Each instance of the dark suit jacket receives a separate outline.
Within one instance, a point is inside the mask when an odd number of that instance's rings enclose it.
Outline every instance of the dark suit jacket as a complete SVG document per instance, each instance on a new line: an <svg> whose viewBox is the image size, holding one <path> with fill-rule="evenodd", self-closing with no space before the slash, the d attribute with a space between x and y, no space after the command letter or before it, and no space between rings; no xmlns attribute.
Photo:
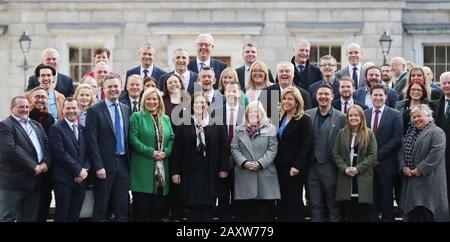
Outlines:
<svg viewBox="0 0 450 242"><path fill-rule="evenodd" d="M353 99L356 101L360 103L364 103L366 106L365 100L366 96L369 91L368 91L367 87L362 87L358 89L353 93ZM386 104L388 107L395 108L397 100L397 95L396 91L390 88L388 88L388 93L386 101Z"/></svg>
<svg viewBox="0 0 450 242"><path fill-rule="evenodd" d="M358 86L354 88L357 89L359 89L358 88L367 86L367 84L365 78L365 68L363 67L361 67L360 74L360 78L358 81ZM340 70L336 72L335 76L339 79L343 77L344 76L349 76L351 79L353 73L350 74L349 72L348 65L346 66Z"/></svg>
<svg viewBox="0 0 450 242"><path fill-rule="evenodd" d="M320 85L324 84L325 82L323 79L322 80L314 83L309 87L309 92L311 99L311 107L313 108L318 106L318 103L316 97L316 93ZM333 90L334 98L333 100L335 100L339 98L340 97L339 90L339 81L336 77L335 79L332 86Z"/></svg>
<svg viewBox="0 0 450 242"><path fill-rule="evenodd" d="M126 75L125 84L123 89L126 90L126 86L128 77L134 74L141 75L141 66L137 66L137 67L127 70ZM156 81L158 81L162 75L166 74L166 72L159 68L155 65L153 65L153 70L151 74L152 77L156 79Z"/></svg>
<svg viewBox="0 0 450 242"><path fill-rule="evenodd" d="M69 97L73 95L74 93L74 89L73 82L72 78L68 76L58 72L57 75L57 80L55 88L55 90L64 95L64 97ZM31 90L35 87L39 86L40 84L36 76L34 75L33 75L29 77L28 84L26 91L30 91Z"/></svg>
<svg viewBox="0 0 450 242"><path fill-rule="evenodd" d="M295 57L292 57L291 62L294 66L294 84L306 90L309 90L310 85L322 79L323 78L319 68L313 65L311 65L309 60L308 59L305 65L305 68L301 74L299 72L297 69L295 62Z"/></svg>
<svg viewBox="0 0 450 242"><path fill-rule="evenodd" d="M312 142L313 130L311 118L307 115L305 115L300 119L296 121L293 117L290 121L286 126L282 135L281 140L277 133L278 143L278 152L275 161L276 167L282 167L287 168L294 167L300 170L301 174L302 172L308 165L308 157L310 149ZM281 127L281 120L280 125Z"/></svg>
<svg viewBox="0 0 450 242"><path fill-rule="evenodd" d="M54 160L53 165L53 171L52 178L67 185L77 186L78 185L73 179L78 176L83 168L90 169L90 163L87 152L86 134L84 126L78 124L78 141L72 129L66 121L67 120L62 120L56 125L51 127L49 136L50 146Z"/></svg>
<svg viewBox="0 0 450 242"><path fill-rule="evenodd" d="M333 100L332 105L335 109L340 111L343 112L343 110L341 110L342 106L341 107L342 103L340 98L337 99ZM365 105L356 101L357 100L353 100L354 104L359 106L364 110L368 109L368 106Z"/></svg>
<svg viewBox="0 0 450 242"><path fill-rule="evenodd" d="M115 148L116 142L113 122L106 104L104 100L102 100L89 108L87 112L86 123L88 150L91 162L92 169L96 172L104 167L107 172L115 168ZM123 119L124 132L125 136L123 138L125 142L125 149L127 158L129 154L128 139L128 135L130 111L126 105L119 102Z"/></svg>
<svg viewBox="0 0 450 242"><path fill-rule="evenodd" d="M133 108L131 103L130 100L128 93L124 93L122 92L119 98L119 102L120 102L126 105L129 109L132 114L132 108ZM139 103L137 108L139 112L140 108L141 97L139 97Z"/></svg>
<svg viewBox="0 0 450 242"><path fill-rule="evenodd" d="M235 69L235 70L237 73L239 82L242 90L245 92L246 88L245 83L245 65L244 65L240 67ZM275 81L272 74L270 68L268 71L268 74L270 82L275 83Z"/></svg>
<svg viewBox="0 0 450 242"><path fill-rule="evenodd" d="M191 166L190 164L193 160L193 155L196 150L196 140L197 138L194 125L184 125L184 124L178 127L172 153L172 157L170 160L170 175L179 174L181 177L181 181L178 192L176 195L184 200L187 198L187 194L194 192L189 190L189 181L197 179L191 175ZM208 125L205 129L205 138L207 157L207 161L206 163L208 167L209 187L210 195L214 198L218 196L220 191L220 179L218 175L220 171L228 171L228 161L230 154L230 147L224 126L218 125Z"/></svg>
<svg viewBox="0 0 450 242"><path fill-rule="evenodd" d="M408 72L406 72L397 78L397 79L393 88L395 89L398 95L399 99L399 100L403 100L404 97L403 97L402 93L404 89L407 84L408 74Z"/></svg>
<svg viewBox="0 0 450 242"><path fill-rule="evenodd" d="M268 117L271 118L271 114L272 108L278 110L278 105L280 101L281 103L281 93L279 83L269 86L262 90L259 99L262 103L263 105L267 104L267 107L265 106L267 114ZM310 109L311 105L311 100L307 91L294 85L300 92L301 95L304 101L304 110ZM271 95L271 91L276 91L278 94L278 100L272 102Z"/></svg>
<svg viewBox="0 0 450 242"><path fill-rule="evenodd" d="M192 95L194 92L194 85L197 81L198 77L198 74L192 71L188 71L190 72L190 78L188 87L184 87L188 92L188 93ZM163 82L165 77L169 74L173 74L175 72L173 71L170 72L166 74L162 75L158 81L159 88L163 93L164 91L164 87Z"/></svg>
<svg viewBox="0 0 450 242"><path fill-rule="evenodd" d="M387 175L392 176L398 173L398 168L397 158L399 150L402 144L403 130L402 114L398 111L392 108L385 106L384 111L378 125L378 133L376 137L377 143L377 159L380 164L376 168L383 170L383 174ZM371 129L371 120L372 116L373 108L365 110L365 114L367 126Z"/></svg>
<svg viewBox="0 0 450 242"><path fill-rule="evenodd" d="M434 115L435 122L437 126L444 130L446 137L447 142L446 143L446 161L447 167L450 167L450 118L446 120L445 117L445 95L444 95L433 105L435 106ZM447 168L447 174L450 175L450 169ZM449 180L450 176L448 176Z"/></svg>
<svg viewBox="0 0 450 242"><path fill-rule="evenodd" d="M214 85L214 89L218 90L219 84L220 76L222 72L227 66L225 63L219 60L215 59L211 57L210 60L210 67L213 68L215 74L216 82ZM191 59L188 65L188 69L193 72L198 73L198 67L197 58L192 58L194 59Z"/></svg>
<svg viewBox="0 0 450 242"><path fill-rule="evenodd" d="M216 114L214 118L216 124L224 126L227 132L228 135L229 131L229 126L225 124L227 124L227 119L229 118L226 111L226 105L224 102L223 106L218 107L216 110ZM241 104L239 104L238 111L234 113L234 117L237 125L233 128L235 128L243 123L243 115L244 117L245 107ZM231 140L228 141L231 142Z"/></svg>
<svg viewBox="0 0 450 242"><path fill-rule="evenodd" d="M35 176L35 169L38 164L37 161L37 153L33 145L31 140L26 132L15 118L10 116L0 122L0 190L23 191L31 191L39 188L40 184L41 175ZM37 135L44 154L43 160L47 162L49 168L51 165L51 156L48 144L48 140L41 125L37 122L30 119L29 121Z"/></svg>

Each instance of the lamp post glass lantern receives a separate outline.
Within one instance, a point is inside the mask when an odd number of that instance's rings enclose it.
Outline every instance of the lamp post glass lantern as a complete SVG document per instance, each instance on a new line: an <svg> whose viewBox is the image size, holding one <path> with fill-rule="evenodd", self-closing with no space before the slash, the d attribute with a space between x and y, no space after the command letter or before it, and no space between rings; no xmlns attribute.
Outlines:
<svg viewBox="0 0 450 242"><path fill-rule="evenodd" d="M389 53L391 47L392 39L387 31L386 30L380 38L379 41L382 51L384 59L383 61L383 65L387 64L387 56Z"/></svg>
<svg viewBox="0 0 450 242"><path fill-rule="evenodd" d="M32 66L28 65L27 56L31 46L31 40L30 36L25 32L27 31L23 31L23 32L19 39L20 48L24 56L24 60L23 64L18 66L19 67L21 67L24 71L24 90L26 90L27 84L27 70Z"/></svg>

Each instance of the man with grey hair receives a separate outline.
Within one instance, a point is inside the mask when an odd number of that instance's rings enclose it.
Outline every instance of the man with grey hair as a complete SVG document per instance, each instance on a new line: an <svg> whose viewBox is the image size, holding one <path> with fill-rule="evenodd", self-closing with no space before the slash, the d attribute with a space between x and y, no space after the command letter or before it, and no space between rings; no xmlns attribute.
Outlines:
<svg viewBox="0 0 450 242"><path fill-rule="evenodd" d="M348 61L348 65L337 72L336 73L336 78L340 79L341 77L345 76L349 76L354 80L355 86L355 90L361 87L366 86L365 78L364 77L365 69L362 65L361 58L363 53L361 48L359 44L355 43L352 43L348 45L346 52L347 59Z"/></svg>
<svg viewBox="0 0 450 242"><path fill-rule="evenodd" d="M435 121L436 125L443 129L446 135L446 148L445 157L446 163L447 187L447 192L449 202L450 200L450 195L449 197L450 191L450 72L448 71L441 74L440 79L440 86L442 89L444 94L437 102L435 106ZM450 208L450 201L449 206Z"/></svg>
<svg viewBox="0 0 450 242"><path fill-rule="evenodd" d="M105 99L105 94L103 88L103 81L106 75L110 74L111 73L111 69L110 68L106 62L98 62L94 67L94 79L96 80L97 84L96 100L101 100Z"/></svg>
<svg viewBox="0 0 450 242"><path fill-rule="evenodd" d="M295 42L293 46L293 52L294 56L292 57L291 62L294 66L294 79L293 81L295 85L300 87L306 90L309 90L310 85L322 79L322 75L319 68L310 64L309 58L310 56L310 44L307 40L301 39Z"/></svg>
<svg viewBox="0 0 450 242"><path fill-rule="evenodd" d="M140 75L142 78L149 77L153 77L157 80L159 80L162 75L166 74L166 72L154 65L155 60L156 56L156 49L150 44L146 43L140 47L138 54L141 63L140 66L127 70L126 75L126 80L128 80L128 77L134 74ZM125 81L125 87L127 83Z"/></svg>
<svg viewBox="0 0 450 242"><path fill-rule="evenodd" d="M73 82L72 78L68 76L61 73L57 72L54 78L55 80L55 85L54 89L61 93L66 97L72 96L74 92ZM44 49L41 55L42 63L52 66L56 71L58 70L59 58L59 54L56 49L50 48L46 48L48 49ZM29 91L35 87L39 86L40 84L37 77L34 75L29 77L28 84L26 91Z"/></svg>
<svg viewBox="0 0 450 242"><path fill-rule="evenodd" d="M197 36L195 45L197 52L197 57L189 62L188 69L196 73L199 73L203 66L207 66L211 67L214 71L216 80L220 80L220 76L222 72L227 66L224 62L211 57L214 46L214 40L212 35L208 33L202 33ZM214 85L214 89L218 89L218 81Z"/></svg>
<svg viewBox="0 0 450 242"><path fill-rule="evenodd" d="M272 117L272 111L278 110L278 105L280 101L281 96L281 92L288 87L294 87L298 88L304 101L304 110L311 108L311 101L308 92L302 88L298 86L293 83L294 75L294 65L289 62L285 61L277 64L277 77L278 83L277 83L266 88L262 91L259 98L263 105L265 104L267 115L273 121L277 121L278 123L278 118ZM272 101L272 97L277 99ZM276 122L273 123L276 124Z"/></svg>
<svg viewBox="0 0 450 242"><path fill-rule="evenodd" d="M395 78L394 83L394 88L398 94L400 94L404 89L407 83L408 75L407 68L407 64L405 59L397 56L398 57L394 57L390 60L390 64L394 78ZM398 97L401 97L401 95L398 95Z"/></svg>

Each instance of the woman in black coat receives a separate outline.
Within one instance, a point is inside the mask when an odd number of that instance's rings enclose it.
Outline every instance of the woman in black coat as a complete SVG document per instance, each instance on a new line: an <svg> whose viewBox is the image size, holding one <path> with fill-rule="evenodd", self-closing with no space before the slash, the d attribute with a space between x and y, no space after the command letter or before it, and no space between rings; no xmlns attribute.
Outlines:
<svg viewBox="0 0 450 242"><path fill-rule="evenodd" d="M304 103L300 92L295 88L290 87L282 91L281 97L280 116L281 118L278 133L278 152L275 161L280 186L281 198L279 205L279 221L304 221L303 187L306 179L306 173L308 152L310 148L313 131L311 119L304 112Z"/></svg>
<svg viewBox="0 0 450 242"><path fill-rule="evenodd" d="M200 93L193 94L192 103L193 115L190 124L183 124L177 128L170 167L170 172L173 183L180 185L177 195L184 200L186 206L189 209L188 216L189 221L200 222L212 221L212 215L218 193L218 185L221 179L227 177L229 152L230 152L228 137L224 126L214 124L211 120L208 111L208 103L206 97Z"/></svg>

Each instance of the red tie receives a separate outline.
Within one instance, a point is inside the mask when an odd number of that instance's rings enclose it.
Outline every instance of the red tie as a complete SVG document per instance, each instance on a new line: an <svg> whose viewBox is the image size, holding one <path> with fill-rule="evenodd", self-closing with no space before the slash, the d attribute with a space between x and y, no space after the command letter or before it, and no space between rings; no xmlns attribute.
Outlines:
<svg viewBox="0 0 450 242"><path fill-rule="evenodd" d="M375 115L373 125L373 131L375 136L377 136L378 128L379 119L378 115L380 111L381 110L375 110Z"/></svg>
<svg viewBox="0 0 450 242"><path fill-rule="evenodd" d="M345 101L344 106L344 112L346 115L347 111L347 107L348 101Z"/></svg>
<svg viewBox="0 0 450 242"><path fill-rule="evenodd" d="M101 100L104 100L105 98L105 94L103 88L101 88Z"/></svg>
<svg viewBox="0 0 450 242"><path fill-rule="evenodd" d="M234 126L234 109L232 108L230 108L230 112L229 127L228 132L229 130L229 138L230 144L233 138Z"/></svg>

